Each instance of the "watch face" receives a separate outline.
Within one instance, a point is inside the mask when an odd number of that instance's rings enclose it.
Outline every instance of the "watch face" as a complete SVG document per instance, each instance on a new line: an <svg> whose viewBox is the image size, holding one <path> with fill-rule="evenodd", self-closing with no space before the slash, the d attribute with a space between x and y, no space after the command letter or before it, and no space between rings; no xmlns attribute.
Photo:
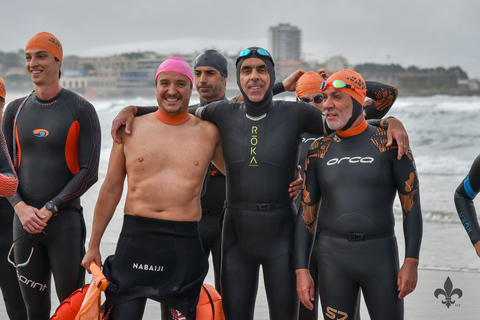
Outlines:
<svg viewBox="0 0 480 320"><path fill-rule="evenodd" d="M50 202L49 202L45 205L46 209L51 210L54 208L54 204Z"/></svg>

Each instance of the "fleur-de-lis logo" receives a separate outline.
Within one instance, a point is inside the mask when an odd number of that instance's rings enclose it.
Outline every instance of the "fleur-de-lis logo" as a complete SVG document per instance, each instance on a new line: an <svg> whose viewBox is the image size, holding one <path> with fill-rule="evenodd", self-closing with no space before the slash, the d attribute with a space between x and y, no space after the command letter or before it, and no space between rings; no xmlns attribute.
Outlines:
<svg viewBox="0 0 480 320"><path fill-rule="evenodd" d="M461 298L463 294L462 290L457 288L453 289L453 284L449 277L448 276L444 284L444 289L439 288L435 290L434 294L437 299L441 295L445 296L445 298L442 302L448 309L451 305L455 304L455 300L452 300L453 296L457 295L459 300Z"/></svg>

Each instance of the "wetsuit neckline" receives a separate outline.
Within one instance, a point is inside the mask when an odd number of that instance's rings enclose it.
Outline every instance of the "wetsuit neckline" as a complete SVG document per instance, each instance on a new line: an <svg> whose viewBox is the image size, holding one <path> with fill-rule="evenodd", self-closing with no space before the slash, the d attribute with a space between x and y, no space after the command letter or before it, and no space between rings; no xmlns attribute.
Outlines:
<svg viewBox="0 0 480 320"><path fill-rule="evenodd" d="M200 101L199 106L203 107L204 106L210 103L218 101L227 100L225 93L221 98L214 100L210 101L206 101L200 98Z"/></svg>
<svg viewBox="0 0 480 320"><path fill-rule="evenodd" d="M368 125L368 124L364 118L363 121L357 126L344 131L341 130L337 130L337 134L340 136L345 138L361 134L363 132L367 129Z"/></svg>
<svg viewBox="0 0 480 320"><path fill-rule="evenodd" d="M188 113L188 109L187 109L181 113L176 115L169 115L167 114L159 108L155 113L156 118L160 121L166 124L171 125L180 125L186 123L190 118L190 114Z"/></svg>
<svg viewBox="0 0 480 320"><path fill-rule="evenodd" d="M66 88L62 88L58 94L54 97L52 99L46 100L40 99L36 94L34 95L35 101L36 102L41 105L44 106L49 106L56 102L56 100L58 100L62 94L66 92L65 89Z"/></svg>

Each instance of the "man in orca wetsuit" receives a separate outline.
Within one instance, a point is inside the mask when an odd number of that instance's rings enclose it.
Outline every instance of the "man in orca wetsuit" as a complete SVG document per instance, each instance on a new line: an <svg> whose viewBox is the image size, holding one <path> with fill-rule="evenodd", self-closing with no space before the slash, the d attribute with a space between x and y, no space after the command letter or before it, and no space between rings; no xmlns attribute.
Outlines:
<svg viewBox="0 0 480 320"><path fill-rule="evenodd" d="M478 256L480 257L480 229L475 208L473 201L480 190L480 154L474 161L469 172L465 178L456 189L454 197L455 205L460 219L473 245Z"/></svg>
<svg viewBox="0 0 480 320"><path fill-rule="evenodd" d="M85 271L80 264L85 251L85 224L79 197L97 181L100 150L100 125L95 109L89 102L76 94L61 87L59 79L63 55L61 43L54 35L43 31L30 39L25 48L26 67L34 84L35 91L27 97L16 100L9 104L5 112L3 127L9 151L12 157L19 180L18 192L9 200L15 210L13 230L15 242L14 251L14 263L17 269L19 283L26 306L29 319L39 320L50 319L51 294L50 281L53 273L57 295L60 303L73 292L84 285Z"/></svg>
<svg viewBox="0 0 480 320"><path fill-rule="evenodd" d="M8 261L8 253L12 243L13 235L12 227L13 223L14 211L6 197L12 197L15 193L17 188L18 182L8 151L3 133L4 132L0 131L1 148L0 173L1 180L0 183L0 285L6 308L9 319L14 320L23 320L27 319L26 309L23 300L17 278L15 269ZM5 82L0 77L0 123L3 117L3 109L5 104L6 90Z"/></svg>
<svg viewBox="0 0 480 320"><path fill-rule="evenodd" d="M348 70L343 70L334 74L322 83L323 107L328 126L337 132L323 139L315 141L310 148L306 162L302 208L297 217L295 247L295 259L297 278L297 289L300 301L311 310L314 291L313 284L308 268L310 254L317 226L320 230L320 236L316 242L320 298L322 303L322 312L325 319L356 318L358 293L361 287L371 319L403 319L403 298L414 290L417 280L417 267L422 234L422 223L419 194L419 185L412 153L398 160L397 145L387 145L386 133L383 129L367 125L361 110L365 99L366 89L365 81L358 73ZM399 271L398 255L394 230L393 202L397 191L402 205L406 250L404 263Z"/></svg>
<svg viewBox="0 0 480 320"><path fill-rule="evenodd" d="M87 270L93 260L98 264L102 263L99 247L101 238L119 203L128 171L128 187L124 211L124 222L115 253L105 261L104 272L107 279L116 286L106 290L106 306L109 319L142 319L147 297L172 307L173 319L195 319L196 307L202 284L208 270L208 262L200 241L197 225L201 217L200 195L205 174L212 160L223 171L222 145L218 130L215 126L188 113L188 105L193 86L193 77L188 63L182 59L175 57L165 60L158 69L155 80L159 108L156 112L135 118L132 135L122 135L122 144L113 143L107 174L101 189L95 209L91 238L88 251L82 263Z"/></svg>
<svg viewBox="0 0 480 320"><path fill-rule="evenodd" d="M379 119L385 116L395 101L398 93L398 89L392 86L372 81L366 81L367 89L367 95L370 99L364 103L363 109L366 119ZM325 68L321 68L317 72L311 71L304 73L298 80L296 86L296 100L308 103L322 110L323 102L323 95L320 89L322 83L330 77L333 73ZM314 308L311 310L307 309L303 304L300 304L299 315L299 319L304 320L314 320L318 319L317 267L315 248L314 248L311 256L309 268L315 287L315 291L313 304ZM302 140L299 164L302 168L301 173L303 177L305 161L310 145L321 136L308 133L303 133ZM300 206L300 196L295 203L298 209ZM317 229L316 240L319 235L319 229ZM360 319L360 315L356 319Z"/></svg>

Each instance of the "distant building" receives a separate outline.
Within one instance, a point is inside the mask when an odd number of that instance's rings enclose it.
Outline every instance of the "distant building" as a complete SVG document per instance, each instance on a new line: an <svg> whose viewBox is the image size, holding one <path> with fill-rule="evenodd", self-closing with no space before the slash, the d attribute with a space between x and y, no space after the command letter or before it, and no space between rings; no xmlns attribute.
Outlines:
<svg viewBox="0 0 480 320"><path fill-rule="evenodd" d="M269 50L273 57L275 61L300 61L301 59L302 48L301 47L301 30L298 28L287 23L281 23L277 26L273 26L268 29L268 40Z"/></svg>

